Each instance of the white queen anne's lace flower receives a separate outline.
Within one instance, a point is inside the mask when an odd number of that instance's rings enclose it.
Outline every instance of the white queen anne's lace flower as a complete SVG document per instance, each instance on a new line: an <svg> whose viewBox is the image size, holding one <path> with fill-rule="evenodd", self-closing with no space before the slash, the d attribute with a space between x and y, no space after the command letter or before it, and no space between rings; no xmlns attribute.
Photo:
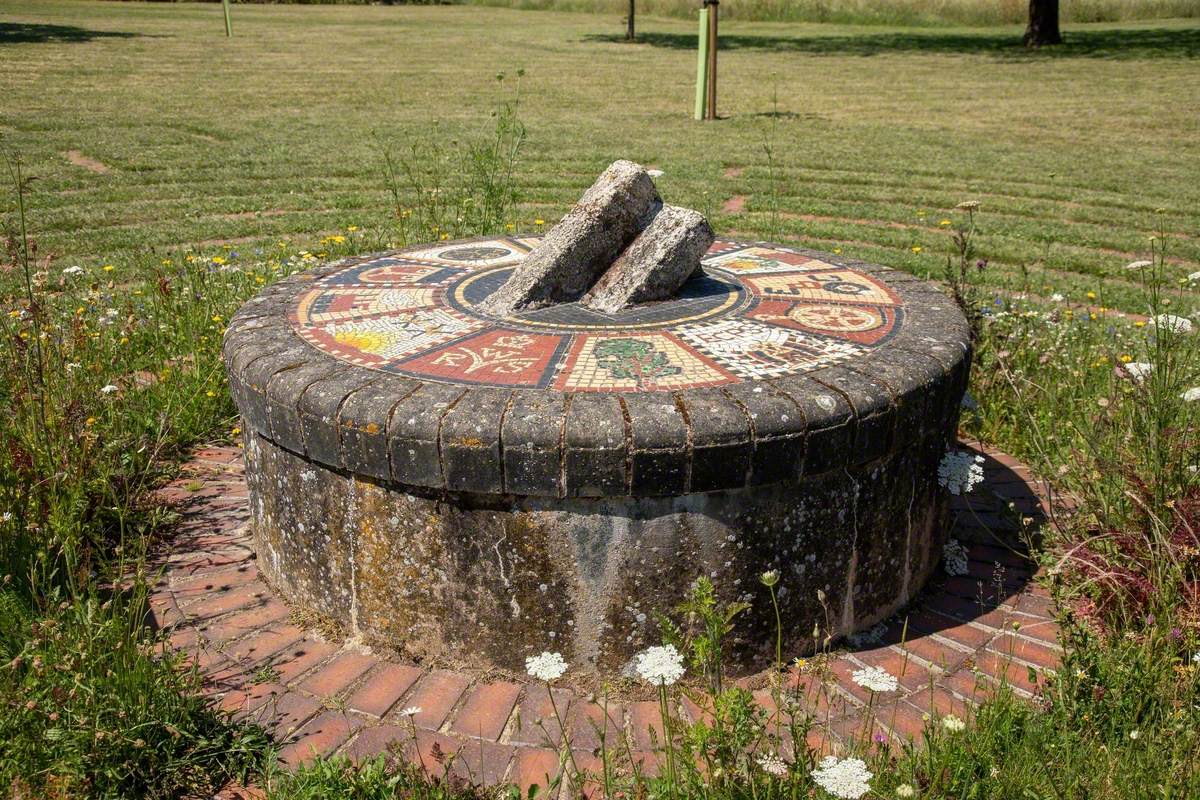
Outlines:
<svg viewBox="0 0 1200 800"><path fill-rule="evenodd" d="M650 647L636 656L635 670L641 678L649 683L660 686L669 686L678 681L684 674L683 658L673 645Z"/></svg>
<svg viewBox="0 0 1200 800"><path fill-rule="evenodd" d="M774 754L765 754L757 757L756 761L765 772L775 777L783 778L787 776L788 770L787 764L778 756Z"/></svg>
<svg viewBox="0 0 1200 800"><path fill-rule="evenodd" d="M62 270L62 274L65 276L74 276L83 274L85 271L82 267L77 265L75 266L68 267Z"/></svg>
<svg viewBox="0 0 1200 800"><path fill-rule="evenodd" d="M969 570L968 563L968 556L966 548L958 539L949 539L943 549L943 567L947 575L954 576L960 576L968 574Z"/></svg>
<svg viewBox="0 0 1200 800"><path fill-rule="evenodd" d="M1200 386L1193 387L1186 390L1180 395L1181 399L1186 402L1195 402L1200 401Z"/></svg>
<svg viewBox="0 0 1200 800"><path fill-rule="evenodd" d="M1153 364L1146 362L1132 362L1121 365L1124 370L1135 383L1142 383L1151 373L1153 369Z"/></svg>
<svg viewBox="0 0 1200 800"><path fill-rule="evenodd" d="M120 390L116 385L109 384L104 386L99 391L104 394L111 394Z"/></svg>
<svg viewBox="0 0 1200 800"><path fill-rule="evenodd" d="M527 657L526 662L526 668L529 675L541 681L550 682L562 676L567 671L567 664L560 653L547 651L537 656Z"/></svg>
<svg viewBox="0 0 1200 800"><path fill-rule="evenodd" d="M916 793L915 788L910 784L905 783L897 785L895 792L897 797L902 799L913 798Z"/></svg>
<svg viewBox="0 0 1200 800"><path fill-rule="evenodd" d="M1171 331L1176 334L1190 334L1193 330L1193 323L1185 317L1171 314L1160 314L1153 319L1157 328Z"/></svg>
<svg viewBox="0 0 1200 800"><path fill-rule="evenodd" d="M951 733L959 733L966 729L966 723L961 719L954 715L948 715L942 719L942 725L945 730Z"/></svg>
<svg viewBox="0 0 1200 800"><path fill-rule="evenodd" d="M1153 266L1153 262L1148 260L1137 260L1126 265L1125 269L1132 271L1141 270Z"/></svg>
<svg viewBox="0 0 1200 800"><path fill-rule="evenodd" d="M984 460L982 456L966 451L952 451L945 454L938 466L938 477L939 483L954 495L969 493L975 485L983 481L984 477L982 466Z"/></svg>
<svg viewBox="0 0 1200 800"><path fill-rule="evenodd" d="M832 796L846 800L857 800L870 790L869 780L875 776L866 767L865 762L857 758L848 758L840 760L834 756L825 756L812 774L814 781L823 789Z"/></svg>
<svg viewBox="0 0 1200 800"><path fill-rule="evenodd" d="M851 676L854 683L873 692L894 692L899 687L896 677L879 667L870 666L853 672Z"/></svg>

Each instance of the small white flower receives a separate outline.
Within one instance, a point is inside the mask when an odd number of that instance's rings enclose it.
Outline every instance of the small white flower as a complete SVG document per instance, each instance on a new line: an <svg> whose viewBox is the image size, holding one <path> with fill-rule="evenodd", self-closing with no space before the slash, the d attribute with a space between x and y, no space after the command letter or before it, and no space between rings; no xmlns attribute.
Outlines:
<svg viewBox="0 0 1200 800"><path fill-rule="evenodd" d="M683 658L673 645L668 644L664 646L656 646L648 648L637 655L635 669L641 678L649 683L660 686L669 686L678 681L684 674Z"/></svg>
<svg viewBox="0 0 1200 800"><path fill-rule="evenodd" d="M1141 384L1149 376L1153 368L1153 364L1146 362L1132 362L1121 365L1123 369L1133 382Z"/></svg>
<svg viewBox="0 0 1200 800"><path fill-rule="evenodd" d="M996 766L991 766L989 772L990 777L995 778L1000 775L1000 769Z"/></svg>
<svg viewBox="0 0 1200 800"><path fill-rule="evenodd" d="M779 570L771 570L763 572L760 576L760 582L767 587L773 587L778 583L780 575Z"/></svg>
<svg viewBox="0 0 1200 800"><path fill-rule="evenodd" d="M653 178L661 177L665 173L660 169L647 169L647 175Z"/></svg>
<svg viewBox="0 0 1200 800"><path fill-rule="evenodd" d="M108 395L119 391L119 388L115 385L110 384L106 385L100 389L101 393Z"/></svg>
<svg viewBox="0 0 1200 800"><path fill-rule="evenodd" d="M977 210L980 206L980 201L968 200L956 204L955 208L962 210Z"/></svg>
<svg viewBox="0 0 1200 800"><path fill-rule="evenodd" d="M767 773L775 777L783 778L787 776L788 772L787 764L778 756L773 754L766 754L759 756L756 760L760 767Z"/></svg>
<svg viewBox="0 0 1200 800"><path fill-rule="evenodd" d="M541 681L550 682L562 676L567 671L567 664L560 653L546 651L540 655L527 658L526 663L527 674Z"/></svg>
<svg viewBox="0 0 1200 800"><path fill-rule="evenodd" d="M947 542L943 549L943 565L945 573L953 577L968 574L969 570L967 549L959 540L951 538Z"/></svg>
<svg viewBox="0 0 1200 800"><path fill-rule="evenodd" d="M955 496L971 492L975 485L983 481L984 477L982 466L984 460L982 456L966 451L950 451L945 454L938 466L938 482Z"/></svg>
<svg viewBox="0 0 1200 800"><path fill-rule="evenodd" d="M916 792L914 787L910 784L905 783L897 786L895 792L896 796L903 799L912 798L915 796Z"/></svg>
<svg viewBox="0 0 1200 800"><path fill-rule="evenodd" d="M403 709L399 712L399 716L406 717L412 717L421 712L421 707L417 706L410 706Z"/></svg>
<svg viewBox="0 0 1200 800"><path fill-rule="evenodd" d="M1197 272L1190 273L1187 277L1188 282L1193 283L1200 283L1200 271L1195 271Z"/></svg>
<svg viewBox="0 0 1200 800"><path fill-rule="evenodd" d="M881 668L872 666L854 671L851 676L854 683L873 692L894 692L898 687L897 678Z"/></svg>
<svg viewBox="0 0 1200 800"><path fill-rule="evenodd" d="M82 267L77 265L66 268L61 271L64 276L74 276L83 274L85 271Z"/></svg>
<svg viewBox="0 0 1200 800"><path fill-rule="evenodd" d="M103 325L110 325L116 322L119 317L119 312L113 308L109 308L98 318L98 322Z"/></svg>
<svg viewBox="0 0 1200 800"><path fill-rule="evenodd" d="M1200 386L1193 387L1186 390L1180 395L1181 399L1186 402L1195 402L1200 401Z"/></svg>
<svg viewBox="0 0 1200 800"><path fill-rule="evenodd" d="M1153 266L1153 262L1148 260L1137 260L1126 265L1124 269L1132 271L1144 269Z"/></svg>
<svg viewBox="0 0 1200 800"><path fill-rule="evenodd" d="M1200 664L1200 650L1193 655L1192 659L1191 659L1193 663Z"/></svg>
<svg viewBox="0 0 1200 800"><path fill-rule="evenodd" d="M1062 303L1065 299L1064 295L1060 293L1055 293L1050 296L1050 300L1056 303Z"/></svg>
<svg viewBox="0 0 1200 800"><path fill-rule="evenodd" d="M1139 739L1141 734L1140 735L1140 730L1134 730L1130 731L1129 736L1130 739L1135 741Z"/></svg>
<svg viewBox="0 0 1200 800"><path fill-rule="evenodd" d="M1160 314L1154 318L1155 326L1170 331L1176 334L1187 334L1191 333L1193 329L1193 325L1191 321L1185 317L1171 314Z"/></svg>
<svg viewBox="0 0 1200 800"><path fill-rule="evenodd" d="M6 511L0 517L0 521L5 522L10 522L13 518L13 513Z"/></svg>
<svg viewBox="0 0 1200 800"><path fill-rule="evenodd" d="M857 800L870 791L869 781L875 775L866 768L865 762L857 758L848 758L840 760L834 756L826 756L812 773L813 780L829 794L845 800Z"/></svg>
<svg viewBox="0 0 1200 800"><path fill-rule="evenodd" d="M942 725L945 730L951 733L959 733L966 729L966 723L961 719L954 715L948 715L942 719Z"/></svg>

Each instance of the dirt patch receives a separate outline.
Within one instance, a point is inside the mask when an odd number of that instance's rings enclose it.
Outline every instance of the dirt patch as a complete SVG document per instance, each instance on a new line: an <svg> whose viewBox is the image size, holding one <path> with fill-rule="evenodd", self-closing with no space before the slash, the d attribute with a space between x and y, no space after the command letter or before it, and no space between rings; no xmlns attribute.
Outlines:
<svg viewBox="0 0 1200 800"><path fill-rule="evenodd" d="M743 211L745 207L747 199L745 195L736 195L728 199L723 205L721 210L725 213L739 213Z"/></svg>
<svg viewBox="0 0 1200 800"><path fill-rule="evenodd" d="M737 178L742 176L744 169L743 167L727 167L723 174L725 178Z"/></svg>
<svg viewBox="0 0 1200 800"><path fill-rule="evenodd" d="M217 215L218 218L226 220L233 220L276 217L295 212L287 209L274 208L262 211L244 211Z"/></svg>
<svg viewBox="0 0 1200 800"><path fill-rule="evenodd" d="M81 152L77 150L71 150L64 153L64 157L73 165L83 168L98 174L106 174L111 170L108 166L99 161L86 156Z"/></svg>

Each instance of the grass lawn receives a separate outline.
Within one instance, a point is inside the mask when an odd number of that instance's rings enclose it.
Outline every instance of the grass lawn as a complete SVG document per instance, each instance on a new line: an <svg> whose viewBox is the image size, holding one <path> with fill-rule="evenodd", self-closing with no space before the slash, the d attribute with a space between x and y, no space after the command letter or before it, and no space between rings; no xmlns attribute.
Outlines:
<svg viewBox="0 0 1200 800"><path fill-rule="evenodd" d="M284 237L310 240L352 224L379 229L388 208L373 131L394 142L484 129L500 93L494 76L523 68L522 113L530 132L519 175L524 223L558 217L605 164L621 156L664 169L660 185L669 201L709 210L720 233L802 241L915 271L940 272L949 243L938 223L960 199L980 199L985 213L979 251L992 259L984 282L1018 288L1028 267L1030 287L1043 294L1097 292L1107 305L1138 308L1120 267L1147 254L1147 238L1164 208L1172 273L1186 276L1200 264L1200 115L1200 26L1194 21L1070 27L1068 47L1032 54L1019 46L1020 29L896 29L732 22L723 26L719 107L726 120L702 125L689 119L694 79L694 27L686 21L644 18L641 45L620 43L620 20L602 16L465 7L234 7L235 38L224 38L220 10L212 5L14 1L0 15L0 131L37 177L32 219L45 252L78 263L119 261L181 245L246 247ZM742 212L722 211L733 197L745 198ZM773 150L774 170L768 170L764 143Z"/></svg>
<svg viewBox="0 0 1200 800"><path fill-rule="evenodd" d="M219 351L230 314L263 285L321 260L388 245L444 200L400 198L400 220L385 179L380 142L412 164L411 143L478 141L520 77L520 116L528 131L515 176L522 200L480 228L537 230L553 222L612 159L630 158L665 171L658 182L667 201L706 210L719 234L801 242L940 278L967 213L957 202L980 201L966 272L984 289L958 287L979 334L963 435L1003 446L1080 501L1081 511L1062 526L1047 526L1041 551L1063 621L1063 665L1033 705L1003 692L964 727L933 719L914 750L868 754L873 798L1200 797L1200 317L1171 316L1200 308L1200 142L1200 26L1193 20L1067 27L1068 46L1027 53L1017 29L900 29L733 22L723 26L718 123L691 121L694 29L685 20L640 19L641 43L625 45L618 17L467 7L234 6L235 38L224 37L220 5L6 1L0 9L0 147L37 180L0 198L0 618L0 793L18 797L206 797L229 779L267 784L273 800L347 796L466 800L477 795L377 764L361 772L327 761L293 779L271 776L271 751L260 730L233 723L204 701L198 676L147 630L146 547L172 519L151 492L196 443L237 434ZM721 733L696 725L670 747L706 746L724 758L720 785L688 766L683 782L638 779L622 785L627 797L740 800L819 797L806 752L778 780L748 760L749 740L766 730L742 689L724 690ZM1069 300L1151 315L1122 321L1067 306ZM25 244L19 198L37 251ZM711 631L727 610L709 607Z"/></svg>

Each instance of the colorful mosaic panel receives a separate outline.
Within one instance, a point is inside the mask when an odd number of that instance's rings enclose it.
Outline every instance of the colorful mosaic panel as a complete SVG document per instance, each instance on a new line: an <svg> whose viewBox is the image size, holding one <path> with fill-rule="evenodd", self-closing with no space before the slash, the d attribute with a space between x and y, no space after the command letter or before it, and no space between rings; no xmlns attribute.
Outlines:
<svg viewBox="0 0 1200 800"><path fill-rule="evenodd" d="M748 319L732 319L686 326L678 332L681 338L741 378L756 379L772 377L810 369L830 362L843 360L861 355L868 349L860 344L824 337Z"/></svg>
<svg viewBox="0 0 1200 800"><path fill-rule="evenodd" d="M655 391L720 385L735 380L733 375L667 332L654 334L594 335L577 337L555 387L568 391Z"/></svg>
<svg viewBox="0 0 1200 800"><path fill-rule="evenodd" d="M687 283L676 298L607 315L569 303L495 319L478 308L506 280L522 257L539 242L536 237L489 239L431 245L418 250L372 258L318 280L300 299L290 318L298 333L316 347L351 363L440 382L522 388L553 388L565 391L663 391L718 385L803 372L862 357L894 335L903 321L903 307L895 293L872 276L782 248L717 241L703 262L705 270Z"/></svg>

